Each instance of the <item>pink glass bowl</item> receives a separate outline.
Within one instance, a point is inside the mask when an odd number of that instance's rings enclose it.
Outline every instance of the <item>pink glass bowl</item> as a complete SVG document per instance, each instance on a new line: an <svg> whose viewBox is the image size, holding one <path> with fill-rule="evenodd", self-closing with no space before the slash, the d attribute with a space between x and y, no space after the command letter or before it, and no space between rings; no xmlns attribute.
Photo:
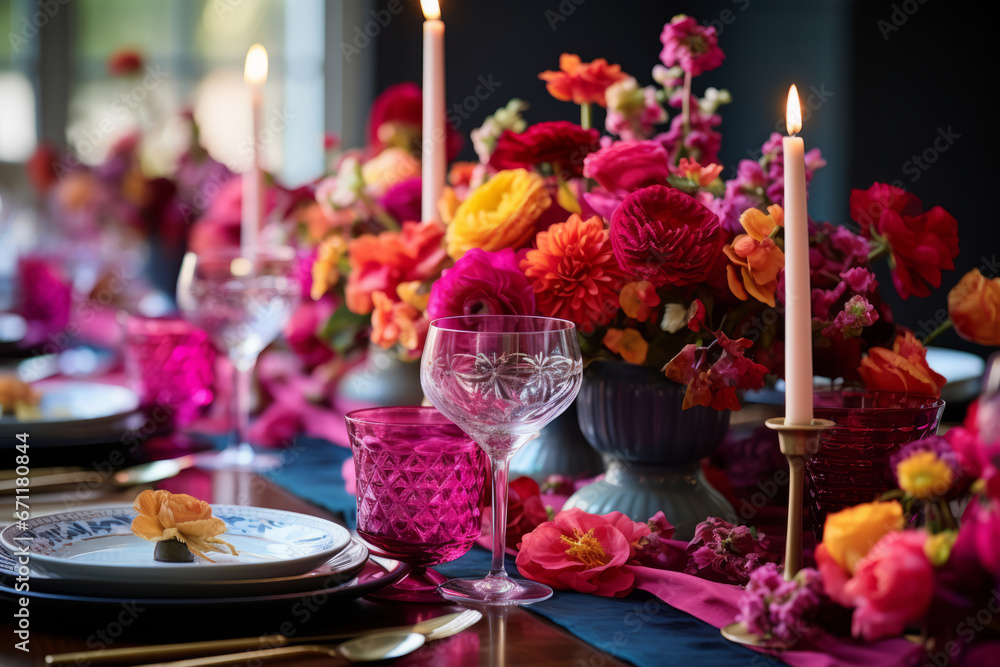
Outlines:
<svg viewBox="0 0 1000 667"><path fill-rule="evenodd" d="M935 434L946 403L938 398L890 392L874 392L857 389L843 389L835 391L817 392L814 396L814 417L831 420L836 424L821 435L819 451L812 455L806 462L814 530L819 535L826 515L853 505L871 501L895 486L888 458L903 445Z"/></svg>
<svg viewBox="0 0 1000 667"><path fill-rule="evenodd" d="M185 320L168 318L159 319L129 316L125 325L125 364L130 383L139 396L141 404L146 407L158 406L167 410L171 415L174 424L183 425L195 419L213 400L215 349L206 333Z"/></svg>
<svg viewBox="0 0 1000 667"><path fill-rule="evenodd" d="M389 407L358 410L345 415L355 463L358 511L357 526L359 535L378 551L421 568L453 560L467 552L480 534L483 490L488 468L484 451L471 438L433 407Z"/></svg>

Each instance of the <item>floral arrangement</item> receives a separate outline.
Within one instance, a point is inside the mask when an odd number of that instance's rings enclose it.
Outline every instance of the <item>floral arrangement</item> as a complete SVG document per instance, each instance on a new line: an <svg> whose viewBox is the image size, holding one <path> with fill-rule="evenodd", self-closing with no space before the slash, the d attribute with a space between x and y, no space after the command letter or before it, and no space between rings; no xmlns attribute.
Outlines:
<svg viewBox="0 0 1000 667"><path fill-rule="evenodd" d="M317 188L317 200L327 222L313 269L313 297L322 298L339 285L345 297L327 330L337 341L345 325L371 325L370 341L417 359L430 321L448 315L486 313L537 314L568 319L577 324L585 356L651 366L687 388L683 405L738 410L740 390L756 388L783 372L783 163L781 135L774 133L763 143L760 160L742 160L729 180L718 162L720 107L732 100L728 92L709 88L699 96L692 91L694 78L725 61L714 29L680 15L663 27L660 58L648 87L602 57L587 63L575 54L562 54L558 69L539 74L550 95L580 106L580 124L562 120L527 123L525 103L513 99L471 134L479 162L453 164L439 207L442 222L418 219L415 209L396 205L417 192L415 158L397 145L388 145L368 159L345 157L334 175ZM810 220L814 337L818 373L876 387L905 386L907 390L937 393L942 380L927 367L923 347L912 335L898 335L869 261L887 256L900 296L927 296L958 253L956 220L938 206L925 211L916 196L879 183L850 194L851 212L860 230ZM377 136L412 138L404 120L384 123L373 110ZM806 182L825 164L817 148L806 155ZM594 107L605 109L604 135L594 126ZM378 221L376 228L358 233L360 221ZM383 102L380 109L404 104Z"/></svg>
<svg viewBox="0 0 1000 667"><path fill-rule="evenodd" d="M160 544L174 540L182 544L193 554L210 562L215 562L205 553L229 551L233 555L238 555L237 549L217 536L228 530L221 518L212 516L212 508L208 503L186 494L172 494L168 491L146 489L136 499L133 506L138 514L131 524L132 532L143 539L157 543L157 554L161 553Z"/></svg>

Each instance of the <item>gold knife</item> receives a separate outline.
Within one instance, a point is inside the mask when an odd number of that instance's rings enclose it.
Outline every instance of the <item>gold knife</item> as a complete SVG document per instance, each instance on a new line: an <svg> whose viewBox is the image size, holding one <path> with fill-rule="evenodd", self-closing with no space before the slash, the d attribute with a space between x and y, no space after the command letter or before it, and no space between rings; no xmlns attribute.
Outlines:
<svg viewBox="0 0 1000 667"><path fill-rule="evenodd" d="M365 634L369 631L360 630L356 632L304 637L288 637L279 634L245 638L143 646L45 655L45 663L51 665L119 664L133 662L137 659L154 657L158 660L177 659L214 654L225 651L231 652L275 648L304 643L309 644L350 639ZM414 632L426 634L456 619L466 612L459 612L436 617L412 625L378 629L378 633L389 632Z"/></svg>
<svg viewBox="0 0 1000 667"><path fill-rule="evenodd" d="M28 477L29 483L25 486L19 486L16 479L0 480L0 494L10 494L21 488L36 491L41 488L62 486L80 483L92 483L96 481L100 484L119 488L150 483L172 477L194 464L196 458L193 454L176 458L145 463L122 469L108 476L103 475L97 471L92 469L41 475Z"/></svg>

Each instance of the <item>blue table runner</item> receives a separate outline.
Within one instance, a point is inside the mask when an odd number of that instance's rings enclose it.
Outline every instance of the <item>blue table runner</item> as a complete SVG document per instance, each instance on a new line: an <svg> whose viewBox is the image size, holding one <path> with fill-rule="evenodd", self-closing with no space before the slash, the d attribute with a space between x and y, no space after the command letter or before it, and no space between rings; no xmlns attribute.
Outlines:
<svg viewBox="0 0 1000 667"><path fill-rule="evenodd" d="M702 667L778 664L773 658L730 643L721 637L718 629L662 602L648 593L636 591L625 599L615 599L573 592L556 592L551 599L532 605L527 609L550 620L590 644L618 658L642 667L659 667L669 664L695 664ZM293 447L282 452L283 465L265 475L286 490L339 516L353 529L356 524L356 498L345 490L341 467L351 455L350 449L312 438L299 438ZM485 575L490 565L490 554L475 546L469 553L452 562L436 566L435 570L448 577L476 577ZM517 573L513 558L508 557L506 567L513 576Z"/></svg>

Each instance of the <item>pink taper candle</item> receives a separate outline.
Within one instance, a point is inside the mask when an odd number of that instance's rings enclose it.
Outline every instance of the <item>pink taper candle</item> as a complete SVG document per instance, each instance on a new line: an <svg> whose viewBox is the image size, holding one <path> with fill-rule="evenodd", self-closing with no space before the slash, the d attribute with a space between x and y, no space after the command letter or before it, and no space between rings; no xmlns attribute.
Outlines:
<svg viewBox="0 0 1000 667"><path fill-rule="evenodd" d="M259 232L263 217L263 173L261 155L258 145L262 120L263 95L262 90L268 74L268 56L263 46L255 43L248 51L245 62L244 79L250 90L251 98L251 107L252 143L251 147L252 163L242 174L241 227L241 246L245 253L257 245Z"/></svg>
<svg viewBox="0 0 1000 667"><path fill-rule="evenodd" d="M444 187L447 167L446 160L444 44L445 27L440 18L440 8L437 0L421 0L425 20L423 28L422 133L422 189L421 196L422 207L421 216L423 221L440 219L437 206Z"/></svg>
<svg viewBox="0 0 1000 667"><path fill-rule="evenodd" d="M805 174L804 143L802 138L795 136L802 128L800 105L796 87L792 84L788 97L786 119L789 136L783 138L784 173L785 333L785 411L785 423L791 425L810 425L813 416L812 321L807 216L807 198Z"/></svg>

